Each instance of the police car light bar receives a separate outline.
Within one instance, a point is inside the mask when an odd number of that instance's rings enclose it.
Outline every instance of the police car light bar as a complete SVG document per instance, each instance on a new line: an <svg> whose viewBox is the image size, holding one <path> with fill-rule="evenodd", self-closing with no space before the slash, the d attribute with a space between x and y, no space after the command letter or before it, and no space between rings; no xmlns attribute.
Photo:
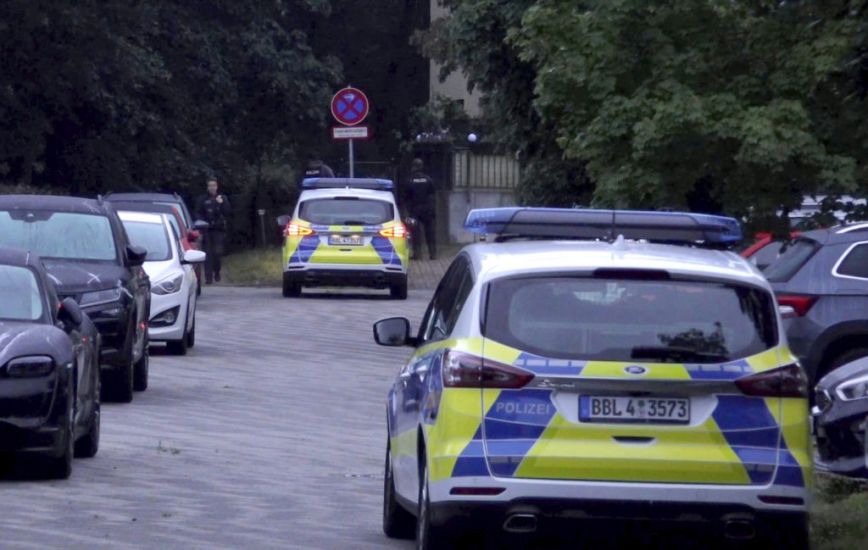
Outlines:
<svg viewBox="0 0 868 550"><path fill-rule="evenodd" d="M391 191L395 190L392 180L368 178L304 178L301 183L301 189L351 188L368 189L372 190Z"/></svg>
<svg viewBox="0 0 868 550"><path fill-rule="evenodd" d="M629 239L676 243L702 244L706 246L727 247L737 244L742 240L741 226L735 218L682 212L674 212L512 207L508 208L474 209L468 215L464 226L467 231L485 234L498 235L500 240L508 238L557 238L613 240L619 235Z"/></svg>

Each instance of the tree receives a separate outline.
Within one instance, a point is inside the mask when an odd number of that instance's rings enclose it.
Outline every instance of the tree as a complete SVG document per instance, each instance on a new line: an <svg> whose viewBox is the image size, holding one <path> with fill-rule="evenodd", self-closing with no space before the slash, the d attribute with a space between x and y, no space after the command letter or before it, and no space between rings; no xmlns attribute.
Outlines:
<svg viewBox="0 0 868 550"><path fill-rule="evenodd" d="M519 57L535 69L533 104L553 129L568 158L584 160L596 186L594 203L603 206L687 206L689 195L697 193L699 185L729 213L763 215L799 205L802 195L819 191L850 192L857 190L856 158L865 158L865 143L845 143L840 131L847 126L828 114L853 122L866 119L864 97L843 97L845 69L864 36L864 5L842 2L589 0L539 0L525 12L520 29L510 34L510 43L520 51Z"/></svg>

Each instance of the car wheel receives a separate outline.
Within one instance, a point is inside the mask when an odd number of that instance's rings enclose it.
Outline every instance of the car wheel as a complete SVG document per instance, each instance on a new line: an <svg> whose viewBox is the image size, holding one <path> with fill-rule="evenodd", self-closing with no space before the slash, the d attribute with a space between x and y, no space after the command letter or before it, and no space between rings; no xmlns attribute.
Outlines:
<svg viewBox="0 0 868 550"><path fill-rule="evenodd" d="M74 427L74 411L72 403L74 403L75 397L70 395L66 421L67 426L62 435L62 450L60 456L52 457L47 458L44 471L45 476L51 479L66 479L70 477L72 470L72 462L74 454L74 442L75 438Z"/></svg>
<svg viewBox="0 0 868 550"><path fill-rule="evenodd" d="M135 367L133 359L133 353L134 345L131 343L128 348L127 355L121 367L107 372L108 376L103 385L103 400L124 403L128 403L132 401L134 388L134 373Z"/></svg>
<svg viewBox="0 0 868 550"><path fill-rule="evenodd" d="M100 434L100 430L101 406L98 388L94 397L94 406L88 426L88 432L81 438L75 442L74 456L77 458L93 458L97 453L99 448Z"/></svg>
<svg viewBox="0 0 868 550"><path fill-rule="evenodd" d="M194 319L192 325L189 331L186 336L187 346L189 348L193 348L195 344L195 332L196 328L195 321L195 317Z"/></svg>
<svg viewBox="0 0 868 550"><path fill-rule="evenodd" d="M408 294L408 282L406 277L399 282L392 284L390 288L390 294L392 298L396 299L405 300Z"/></svg>
<svg viewBox="0 0 868 550"><path fill-rule="evenodd" d="M148 386L149 362L149 348L146 342L141 357L134 367L134 376L133 387L135 391L145 391Z"/></svg>
<svg viewBox="0 0 868 550"><path fill-rule="evenodd" d="M179 340L175 341L167 341L167 350L170 354L182 356L187 354L188 350L188 343L186 335Z"/></svg>
<svg viewBox="0 0 868 550"><path fill-rule="evenodd" d="M290 281L289 278L284 275L283 279L282 292L283 296L287 298L294 297L300 297L302 288L301 284Z"/></svg>
<svg viewBox="0 0 868 550"><path fill-rule="evenodd" d="M383 511L383 530L386 535L391 538L406 539L413 539L416 528L416 518L398 503L396 497L391 459L390 447L387 443L385 462Z"/></svg>
<svg viewBox="0 0 868 550"><path fill-rule="evenodd" d="M428 473L426 460L424 454L419 458L422 463L420 469L419 494L418 502L416 528L416 546L417 550L436 550L449 548L449 543L445 538L446 533L444 529L431 525L431 520Z"/></svg>

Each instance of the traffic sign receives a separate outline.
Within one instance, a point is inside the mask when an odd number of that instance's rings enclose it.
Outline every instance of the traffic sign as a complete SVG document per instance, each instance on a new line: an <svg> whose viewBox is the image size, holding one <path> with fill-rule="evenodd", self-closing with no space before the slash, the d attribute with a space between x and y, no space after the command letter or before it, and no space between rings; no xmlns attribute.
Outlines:
<svg viewBox="0 0 868 550"><path fill-rule="evenodd" d="M354 126L352 127L333 127L332 131L333 135L333 139L337 140L368 139L370 136L368 126Z"/></svg>
<svg viewBox="0 0 868 550"><path fill-rule="evenodd" d="M352 87L348 87L337 92L334 96L331 103L331 111L335 119L340 123L346 126L354 126L360 123L367 117L369 109L368 99L362 91Z"/></svg>

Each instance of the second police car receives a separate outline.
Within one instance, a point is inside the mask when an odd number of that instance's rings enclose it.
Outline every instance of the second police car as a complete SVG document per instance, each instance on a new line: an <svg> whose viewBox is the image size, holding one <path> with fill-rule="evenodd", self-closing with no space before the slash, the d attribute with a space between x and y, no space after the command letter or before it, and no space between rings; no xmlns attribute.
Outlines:
<svg viewBox="0 0 868 550"><path fill-rule="evenodd" d="M653 524L690 523L716 539L784 540L788 547L807 547L809 490L812 477L805 376L787 345L776 303L768 283L753 266L725 248L741 239L739 223L729 218L676 213L512 208L472 211L466 229L497 236L498 242L469 245L458 255L439 285L415 337L406 318L383 319L373 326L378 344L415 348L389 391L387 407L388 432L384 492L384 531L391 537L416 537L418 548L443 547L451 535L485 523L510 536L562 527L574 531L615 518L650 520Z"/></svg>
<svg viewBox="0 0 868 550"><path fill-rule="evenodd" d="M409 254L406 226L402 223L393 192L393 183L389 180L354 178L307 178L302 183L302 191L293 215L278 217L278 224L284 228L285 239L283 253L283 296L288 297L300 295L302 287L330 285L389 288L392 298L403 299L407 297Z"/></svg>

